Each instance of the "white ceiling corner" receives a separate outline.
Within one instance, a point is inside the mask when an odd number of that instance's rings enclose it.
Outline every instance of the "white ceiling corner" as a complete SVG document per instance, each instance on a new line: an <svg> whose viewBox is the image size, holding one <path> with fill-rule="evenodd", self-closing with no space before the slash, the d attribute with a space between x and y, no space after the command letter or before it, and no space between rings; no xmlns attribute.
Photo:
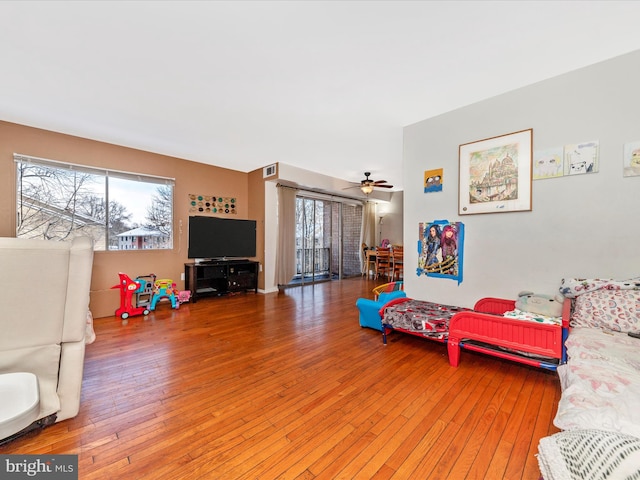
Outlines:
<svg viewBox="0 0 640 480"><path fill-rule="evenodd" d="M630 1L132 1L117 2L0 1L0 60L5 75L0 76L0 110L4 120L150 151L247 172L279 162L353 182L361 181L365 170L402 189L402 128L412 123L640 48L640 2Z"/></svg>

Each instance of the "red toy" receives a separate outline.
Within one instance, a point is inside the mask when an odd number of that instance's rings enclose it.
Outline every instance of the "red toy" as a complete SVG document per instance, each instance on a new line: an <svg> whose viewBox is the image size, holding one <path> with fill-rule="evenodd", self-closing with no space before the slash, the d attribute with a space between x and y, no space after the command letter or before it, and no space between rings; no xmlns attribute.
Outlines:
<svg viewBox="0 0 640 480"><path fill-rule="evenodd" d="M143 294L147 291L149 282L139 277L133 280L125 273L119 272L120 283L111 287L113 289L120 288L120 307L116 310L115 315L120 317L124 320L130 316L141 315L147 315L150 313L148 300L142 304L138 302L138 295ZM136 299L134 306L134 294ZM155 279L154 275L149 276ZM151 281L151 286L154 284Z"/></svg>

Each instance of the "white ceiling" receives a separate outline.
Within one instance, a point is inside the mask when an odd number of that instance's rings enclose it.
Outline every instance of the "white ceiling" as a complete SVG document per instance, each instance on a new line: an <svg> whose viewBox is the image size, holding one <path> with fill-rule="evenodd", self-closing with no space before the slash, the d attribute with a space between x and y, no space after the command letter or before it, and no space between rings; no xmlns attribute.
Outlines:
<svg viewBox="0 0 640 480"><path fill-rule="evenodd" d="M402 127L508 91L640 48L640 1L472 1L468 2L414 1L257 1L25 2L1 1L0 10L0 111L4 120L197 161L247 172L278 161L349 181L360 181L366 169L376 181L382 178L402 187Z"/></svg>

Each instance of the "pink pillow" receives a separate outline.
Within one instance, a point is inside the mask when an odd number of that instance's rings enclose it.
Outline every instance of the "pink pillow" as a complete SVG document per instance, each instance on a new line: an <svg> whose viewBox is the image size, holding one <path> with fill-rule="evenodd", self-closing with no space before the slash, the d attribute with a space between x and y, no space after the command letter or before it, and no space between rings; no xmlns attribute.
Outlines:
<svg viewBox="0 0 640 480"><path fill-rule="evenodd" d="M570 325L577 327L587 327L604 328L621 332L640 331L640 291L632 290L611 290L602 289L578 295L575 300L574 310L571 317Z"/></svg>

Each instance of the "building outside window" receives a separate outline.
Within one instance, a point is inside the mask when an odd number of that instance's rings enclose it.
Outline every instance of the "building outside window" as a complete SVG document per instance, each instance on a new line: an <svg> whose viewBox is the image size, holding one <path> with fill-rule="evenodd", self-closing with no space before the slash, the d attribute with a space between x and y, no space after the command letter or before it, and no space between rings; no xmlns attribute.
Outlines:
<svg viewBox="0 0 640 480"><path fill-rule="evenodd" d="M95 250L173 249L173 179L96 168L15 154L17 188L16 193L16 236L20 238L31 238L69 240L77 236L88 236L94 239Z"/></svg>
<svg viewBox="0 0 640 480"><path fill-rule="evenodd" d="M143 227L139 227L134 229L127 231L117 235L118 239L118 246L117 250L155 249L159 249L168 248L165 246L170 240L170 236L158 230L148 229Z"/></svg>

